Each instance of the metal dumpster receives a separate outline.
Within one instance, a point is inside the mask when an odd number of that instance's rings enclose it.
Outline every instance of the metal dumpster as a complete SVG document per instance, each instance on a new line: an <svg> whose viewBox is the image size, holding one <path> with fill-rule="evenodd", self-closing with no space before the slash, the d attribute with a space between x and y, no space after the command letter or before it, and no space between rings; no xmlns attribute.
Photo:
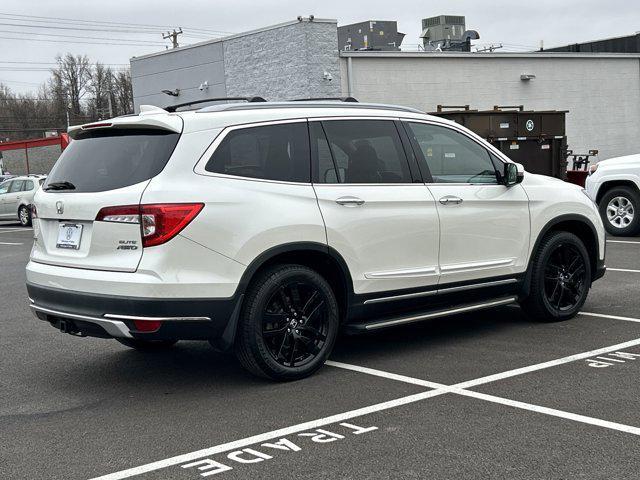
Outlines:
<svg viewBox="0 0 640 480"><path fill-rule="evenodd" d="M567 141L565 127L565 118L567 111L526 111L522 105L514 106L495 106L493 110L480 111L470 109L469 105L461 106L450 106L438 105L437 111L431 114L459 123L487 140L513 160L524 165L525 169L530 172L552 176L567 181Z"/></svg>

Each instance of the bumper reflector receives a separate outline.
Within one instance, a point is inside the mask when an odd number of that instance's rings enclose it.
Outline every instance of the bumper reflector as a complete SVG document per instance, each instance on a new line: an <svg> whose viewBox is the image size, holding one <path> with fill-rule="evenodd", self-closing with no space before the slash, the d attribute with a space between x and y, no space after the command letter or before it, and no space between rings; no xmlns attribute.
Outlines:
<svg viewBox="0 0 640 480"><path fill-rule="evenodd" d="M159 330L162 325L162 321L150 320L134 320L133 322L136 329L140 332L150 333Z"/></svg>

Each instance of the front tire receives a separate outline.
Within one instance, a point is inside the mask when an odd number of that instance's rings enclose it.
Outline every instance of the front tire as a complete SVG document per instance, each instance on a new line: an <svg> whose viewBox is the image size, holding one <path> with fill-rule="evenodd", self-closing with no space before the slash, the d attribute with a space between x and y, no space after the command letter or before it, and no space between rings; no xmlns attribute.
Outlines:
<svg viewBox="0 0 640 480"><path fill-rule="evenodd" d="M632 236L636 234L640 231L640 193L629 187L622 186L615 187L607 191L600 200L599 207L600 214L604 225L608 233L617 236Z"/></svg>
<svg viewBox="0 0 640 480"><path fill-rule="evenodd" d="M235 346L236 355L242 366L255 375L281 381L302 379L317 371L325 362L333 348L339 327L339 311L334 292L324 278L314 270L300 265L279 265L267 270L252 282L247 291L239 323Z"/></svg>
<svg viewBox="0 0 640 480"><path fill-rule="evenodd" d="M521 305L529 317L537 321L547 322L567 320L574 317L584 305L591 283L591 266L588 253L582 241L575 234L560 231L550 233L544 237L533 259L531 267L531 282L529 296L523 301Z"/></svg>
<svg viewBox="0 0 640 480"><path fill-rule="evenodd" d="M26 227L28 227L32 225L31 209L25 205L21 205L18 211L18 216L21 226Z"/></svg>

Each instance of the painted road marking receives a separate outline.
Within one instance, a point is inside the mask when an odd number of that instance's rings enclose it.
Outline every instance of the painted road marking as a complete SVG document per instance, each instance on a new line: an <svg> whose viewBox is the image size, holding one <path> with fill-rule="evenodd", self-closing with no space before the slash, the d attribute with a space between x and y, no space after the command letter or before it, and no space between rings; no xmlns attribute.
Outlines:
<svg viewBox="0 0 640 480"><path fill-rule="evenodd" d="M628 244L635 244L640 245L640 241L630 241L612 240L607 240L607 243L611 243Z"/></svg>
<svg viewBox="0 0 640 480"><path fill-rule="evenodd" d="M12 229L10 230L6 230L0 231L0 234L17 233L26 232L30 232L33 230L31 229Z"/></svg>
<svg viewBox="0 0 640 480"><path fill-rule="evenodd" d="M23 245L23 243L19 243L5 242L0 242L0 245L12 245L14 246Z"/></svg>
<svg viewBox="0 0 640 480"><path fill-rule="evenodd" d="M611 268L607 267L607 272L611 271L616 272L623 272L640 273L640 270L628 269Z"/></svg>
<svg viewBox="0 0 640 480"><path fill-rule="evenodd" d="M598 368L604 368L612 366L616 363L625 363L630 360L636 360L640 355L640 354L618 351L617 352L609 353L607 357L603 356L599 356L592 359L587 359L586 362L589 367Z"/></svg>
<svg viewBox="0 0 640 480"><path fill-rule="evenodd" d="M255 444L335 423L413 403L449 393L457 394L562 418L633 434L640 435L640 428L534 405L472 391L465 389L475 386L583 359L621 350L633 346L640 345L640 338L630 341L534 365L483 377L451 386L364 367L331 361L327 361L327 365L413 384L433 389L428 391L369 406L257 435L173 457L98 477L91 480L119 480L212 456L216 454L245 448Z"/></svg>
<svg viewBox="0 0 640 480"><path fill-rule="evenodd" d="M580 312L580 315L599 317L616 320L635 322L640 323L640 319L636 318L629 317L619 316L604 314L585 312Z"/></svg>
<svg viewBox="0 0 640 480"><path fill-rule="evenodd" d="M432 390L425 392L419 393L370 406L361 408L315 420L257 435L189 453L180 455L118 472L98 477L91 480L119 480L154 471L192 461L220 453L241 449L251 445L268 441L278 437L282 437L335 423L342 422L365 415L405 405L447 393L447 390Z"/></svg>

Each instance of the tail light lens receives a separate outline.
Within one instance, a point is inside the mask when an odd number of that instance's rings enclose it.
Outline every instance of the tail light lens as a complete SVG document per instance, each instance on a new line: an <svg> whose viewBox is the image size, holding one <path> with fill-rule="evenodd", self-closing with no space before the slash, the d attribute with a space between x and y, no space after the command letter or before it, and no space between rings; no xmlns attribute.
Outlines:
<svg viewBox="0 0 640 480"><path fill-rule="evenodd" d="M143 247L149 247L164 244L174 237L188 225L199 213L205 206L201 203L193 203L191 204L155 204L108 207L102 208L98 213L96 221L140 224L141 228Z"/></svg>
<svg viewBox="0 0 640 480"><path fill-rule="evenodd" d="M133 322L135 327L137 331L141 332L150 333L159 330L162 325L162 321L150 320L134 320Z"/></svg>

